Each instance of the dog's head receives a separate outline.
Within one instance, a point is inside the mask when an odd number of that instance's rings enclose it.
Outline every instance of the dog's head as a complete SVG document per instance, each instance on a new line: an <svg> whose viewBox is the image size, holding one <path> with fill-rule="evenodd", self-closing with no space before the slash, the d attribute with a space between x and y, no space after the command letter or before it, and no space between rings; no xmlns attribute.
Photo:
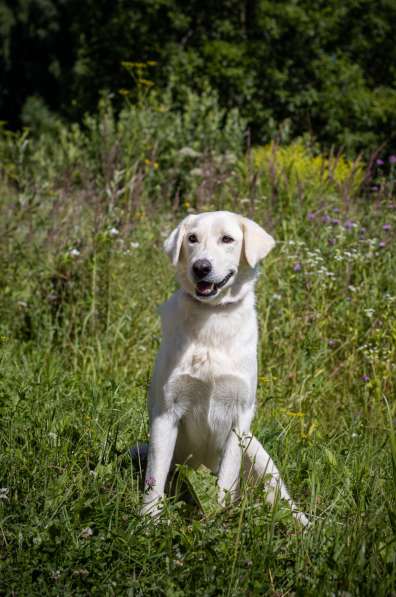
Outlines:
<svg viewBox="0 0 396 597"><path fill-rule="evenodd" d="M237 300L242 295L246 285L253 282L256 276L258 262L266 256L275 244L274 239L253 221L233 213L224 211L217 211L188 216L174 229L164 243L165 251L177 268L179 280L183 289L199 301L220 304Z"/></svg>

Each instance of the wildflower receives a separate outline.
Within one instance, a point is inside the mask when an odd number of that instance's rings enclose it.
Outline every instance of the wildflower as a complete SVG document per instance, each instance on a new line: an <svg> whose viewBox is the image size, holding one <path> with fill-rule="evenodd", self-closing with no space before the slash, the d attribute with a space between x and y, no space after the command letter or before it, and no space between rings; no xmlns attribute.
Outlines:
<svg viewBox="0 0 396 597"><path fill-rule="evenodd" d="M150 489L154 487L156 485L156 481L154 477L150 476L146 479L145 484L149 489Z"/></svg>
<svg viewBox="0 0 396 597"><path fill-rule="evenodd" d="M333 210L333 212L338 213L340 212L340 209L338 207L334 207Z"/></svg>
<svg viewBox="0 0 396 597"><path fill-rule="evenodd" d="M340 223L341 222L337 219L332 219L331 222L332 225L335 226L339 225Z"/></svg>
<svg viewBox="0 0 396 597"><path fill-rule="evenodd" d="M150 160L151 159L145 159L144 162L147 166L153 168L154 170L158 170L159 166L158 162Z"/></svg>
<svg viewBox="0 0 396 597"><path fill-rule="evenodd" d="M75 569L73 572L73 576L76 576L85 577L89 575L89 571L88 570L84 568L79 568L81 569Z"/></svg>
<svg viewBox="0 0 396 597"><path fill-rule="evenodd" d="M296 262L293 267L293 270L296 272L300 272L302 270L302 266L300 262Z"/></svg>
<svg viewBox="0 0 396 597"><path fill-rule="evenodd" d="M384 165L384 161L381 159L377 159L376 162L377 165L380 166Z"/></svg>
<svg viewBox="0 0 396 597"><path fill-rule="evenodd" d="M188 147L184 147L179 150L179 155L181 155L183 157L188 157L195 158L200 156L201 154L193 149L193 148Z"/></svg>
<svg viewBox="0 0 396 597"><path fill-rule="evenodd" d="M361 378L363 382L367 383L369 380L370 379L369 376L365 375L363 375L362 378Z"/></svg>
<svg viewBox="0 0 396 597"><path fill-rule="evenodd" d="M386 231L392 230L391 229L391 225L387 223L386 222L383 226L383 230Z"/></svg>
<svg viewBox="0 0 396 597"><path fill-rule="evenodd" d="M111 237L115 237L119 235L119 230L117 228L113 227L109 230L109 234Z"/></svg>
<svg viewBox="0 0 396 597"><path fill-rule="evenodd" d="M348 219L344 224L344 227L348 230L350 230L356 226L356 224L352 221Z"/></svg>
<svg viewBox="0 0 396 597"><path fill-rule="evenodd" d="M3 488L0 488L0 500L8 500L9 498L8 496L9 492L9 488L5 487L1 487Z"/></svg>
<svg viewBox="0 0 396 597"><path fill-rule="evenodd" d="M87 527L83 529L80 535L82 538L87 539L93 536L93 532L92 528L88 527Z"/></svg>
<svg viewBox="0 0 396 597"><path fill-rule="evenodd" d="M273 299L276 300L281 300L281 298L282 298L280 294L276 293L275 292L272 296Z"/></svg>
<svg viewBox="0 0 396 597"><path fill-rule="evenodd" d="M330 239L328 239L328 245L330 246L334 246L336 243L336 239L332 238Z"/></svg>
<svg viewBox="0 0 396 597"><path fill-rule="evenodd" d="M308 221L313 221L315 218L315 213L311 212L308 212L307 217Z"/></svg>
<svg viewBox="0 0 396 597"><path fill-rule="evenodd" d="M386 244L384 241L380 241L378 245L378 247L382 249L383 248L385 248Z"/></svg>
<svg viewBox="0 0 396 597"><path fill-rule="evenodd" d="M131 242L130 245L130 247L134 249L139 248L140 244L139 242Z"/></svg>
<svg viewBox="0 0 396 597"><path fill-rule="evenodd" d="M396 164L396 155L392 155L390 156L389 157L389 163L393 165L394 164Z"/></svg>
<svg viewBox="0 0 396 597"><path fill-rule="evenodd" d="M69 252L69 255L72 257L78 257L80 255L80 251L76 248L72 248Z"/></svg>
<svg viewBox="0 0 396 597"><path fill-rule="evenodd" d="M225 152L227 153L223 156L222 156L224 160L231 164L233 164L237 162L237 157L234 153L230 152Z"/></svg>
<svg viewBox="0 0 396 597"><path fill-rule="evenodd" d="M330 222L331 220L330 216L327 214L325 214L322 218L322 222L326 224Z"/></svg>
<svg viewBox="0 0 396 597"><path fill-rule="evenodd" d="M337 342L337 341L333 339L329 339L328 342L328 346L331 347L331 348L336 346Z"/></svg>
<svg viewBox="0 0 396 597"><path fill-rule="evenodd" d="M379 188L378 186L372 186L371 189L371 191L376 192L380 189Z"/></svg>

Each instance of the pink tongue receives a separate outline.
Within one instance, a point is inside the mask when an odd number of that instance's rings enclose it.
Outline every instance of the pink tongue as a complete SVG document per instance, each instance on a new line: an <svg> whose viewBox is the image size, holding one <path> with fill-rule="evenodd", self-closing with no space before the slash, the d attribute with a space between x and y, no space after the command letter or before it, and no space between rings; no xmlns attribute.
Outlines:
<svg viewBox="0 0 396 597"><path fill-rule="evenodd" d="M200 292L205 292L212 289L213 284L209 282L201 281L197 283L197 287Z"/></svg>

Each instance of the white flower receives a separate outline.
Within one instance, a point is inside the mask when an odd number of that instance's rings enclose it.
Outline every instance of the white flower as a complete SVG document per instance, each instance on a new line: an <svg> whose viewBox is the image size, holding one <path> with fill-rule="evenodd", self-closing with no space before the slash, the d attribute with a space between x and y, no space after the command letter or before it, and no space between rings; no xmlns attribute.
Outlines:
<svg viewBox="0 0 396 597"><path fill-rule="evenodd" d="M109 230L109 234L111 237L115 237L119 235L119 230L117 228L113 227Z"/></svg>
<svg viewBox="0 0 396 597"><path fill-rule="evenodd" d="M72 248L69 252L69 255L72 257L78 257L80 255L80 251L76 248Z"/></svg>
<svg viewBox="0 0 396 597"><path fill-rule="evenodd" d="M0 500L6 500L10 498L8 496L9 492L9 488L3 487L1 488L0 489Z"/></svg>
<svg viewBox="0 0 396 597"><path fill-rule="evenodd" d="M82 538L87 539L93 536L93 532L92 528L88 527L83 529L80 535Z"/></svg>
<svg viewBox="0 0 396 597"><path fill-rule="evenodd" d="M131 242L130 245L130 247L134 249L139 248L140 244L139 242Z"/></svg>
<svg viewBox="0 0 396 597"><path fill-rule="evenodd" d="M50 432L49 431L48 436L50 439L51 440L55 443L56 443L57 437L58 437L56 432Z"/></svg>
<svg viewBox="0 0 396 597"><path fill-rule="evenodd" d="M201 154L193 149L189 147L184 147L179 150L179 154L183 157L190 157L195 158L200 156Z"/></svg>

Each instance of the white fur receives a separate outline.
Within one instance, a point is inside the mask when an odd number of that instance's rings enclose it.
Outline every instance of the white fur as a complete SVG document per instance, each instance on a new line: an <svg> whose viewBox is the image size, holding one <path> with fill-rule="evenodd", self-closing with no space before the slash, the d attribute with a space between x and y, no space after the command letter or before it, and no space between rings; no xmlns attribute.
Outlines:
<svg viewBox="0 0 396 597"><path fill-rule="evenodd" d="M272 504L277 493L289 503L295 517L305 526L308 522L304 514L299 511L291 499L275 465L258 440L251 435L250 428L254 414L257 378L257 325L254 290L257 273L256 266L274 246L274 239L259 226L247 218L228 212L210 212L189 216L171 233L163 246L176 268L181 287L160 309L163 338L157 358L149 394L150 434L143 513L157 514L160 509L169 470L173 464L187 463L193 467L204 465L218 476L219 501L224 504L228 495L232 501L238 496L239 479L241 468L248 478L265 478L268 499ZM192 266L199 259L209 260L213 269L204 279L213 284L213 296L197 296L197 285ZM230 273L234 273L222 287L221 285ZM227 237L234 240L226 242Z"/></svg>

